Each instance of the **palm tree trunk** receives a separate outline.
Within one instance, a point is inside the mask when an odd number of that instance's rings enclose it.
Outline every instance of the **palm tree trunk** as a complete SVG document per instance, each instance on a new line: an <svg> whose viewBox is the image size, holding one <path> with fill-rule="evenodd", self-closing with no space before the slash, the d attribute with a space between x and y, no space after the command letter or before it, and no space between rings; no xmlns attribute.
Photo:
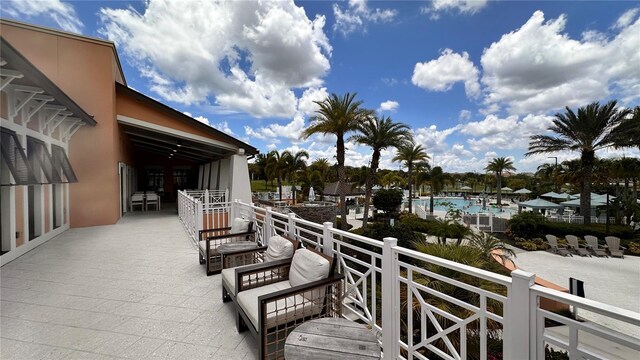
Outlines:
<svg viewBox="0 0 640 360"><path fill-rule="evenodd" d="M348 227L347 226L347 216L346 193L346 176L345 172L344 163L345 152L343 135L338 133L336 154L338 166L337 165L338 179L338 188L340 196L341 229L346 231Z"/></svg>
<svg viewBox="0 0 640 360"><path fill-rule="evenodd" d="M433 187L431 187L430 204L430 213L433 214L434 208L434 192Z"/></svg>
<svg viewBox="0 0 640 360"><path fill-rule="evenodd" d="M379 165L380 152L376 149L374 149L372 156L371 164L368 177L366 181L365 189L364 212L363 210L364 215L362 225L363 230L366 230L368 221L369 207L370 199L371 199L373 183L376 172Z"/></svg>
<svg viewBox="0 0 640 360"><path fill-rule="evenodd" d="M500 206L501 204L501 187L502 189L501 182L501 174L498 172L496 172L497 184L497 205Z"/></svg>
<svg viewBox="0 0 640 360"><path fill-rule="evenodd" d="M282 201L282 182L280 176L277 177L277 181L279 192L279 201Z"/></svg>
<svg viewBox="0 0 640 360"><path fill-rule="evenodd" d="M583 151L581 155L582 175L582 185L580 203L580 215L582 215L584 220L584 225L589 225L591 221L591 182L593 170L593 165L595 156L594 151ZM608 218L609 214L606 215Z"/></svg>
<svg viewBox="0 0 640 360"><path fill-rule="evenodd" d="M409 196L408 203L409 209L408 211L411 215L412 211L412 189L413 185L412 180L412 164L408 164L408 176L409 182L408 180L409 186Z"/></svg>

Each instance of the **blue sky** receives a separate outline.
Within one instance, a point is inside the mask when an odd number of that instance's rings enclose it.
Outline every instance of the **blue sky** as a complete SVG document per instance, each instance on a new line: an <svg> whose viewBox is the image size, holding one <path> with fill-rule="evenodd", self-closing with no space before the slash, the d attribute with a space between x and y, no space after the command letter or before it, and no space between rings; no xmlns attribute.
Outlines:
<svg viewBox="0 0 640 360"><path fill-rule="evenodd" d="M205 1L64 1L23 0L14 2L3 1L1 16L115 41L128 83L131 87L248 142L265 152L273 149L308 150L312 159L323 157L330 159L335 155L335 139L317 136L304 140L299 137L315 109L314 100L321 100L329 93L357 92L365 106L412 127L416 141L424 146L435 164L449 171L481 171L494 156L512 156L519 171L532 171L541 163L553 161L545 155L524 158L529 136L546 131L554 114L566 106L574 108L596 101L619 100L622 106L636 106L640 99L640 3L628 1L494 1L474 0L396 1L279 1L216 3ZM348 143L347 165L368 165L370 150ZM599 156L640 156L637 150L603 151ZM382 167L395 168L392 150L383 153ZM573 158L578 154L561 153L558 160Z"/></svg>

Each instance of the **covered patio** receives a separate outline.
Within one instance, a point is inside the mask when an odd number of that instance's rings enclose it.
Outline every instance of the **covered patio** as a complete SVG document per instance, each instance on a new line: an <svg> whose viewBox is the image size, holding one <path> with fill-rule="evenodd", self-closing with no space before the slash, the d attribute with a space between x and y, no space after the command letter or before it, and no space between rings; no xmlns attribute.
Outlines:
<svg viewBox="0 0 640 360"><path fill-rule="evenodd" d="M197 261L197 252L176 215L175 209L165 209L159 212L128 214L115 225L71 229L1 268L0 359L44 358L49 359L175 358L180 359L253 359L257 357L257 344L249 334L236 332L231 306L221 302L220 276L206 277Z"/></svg>

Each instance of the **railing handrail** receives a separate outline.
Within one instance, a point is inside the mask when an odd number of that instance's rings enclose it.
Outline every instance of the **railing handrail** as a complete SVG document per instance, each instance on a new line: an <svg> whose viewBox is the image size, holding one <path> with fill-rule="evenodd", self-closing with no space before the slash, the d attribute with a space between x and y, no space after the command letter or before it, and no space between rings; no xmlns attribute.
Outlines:
<svg viewBox="0 0 640 360"><path fill-rule="evenodd" d="M539 285L533 285L530 289L535 293L549 299L555 300L589 311L603 315L632 324L636 326L640 326L640 314L632 311L589 299L580 297L544 287Z"/></svg>

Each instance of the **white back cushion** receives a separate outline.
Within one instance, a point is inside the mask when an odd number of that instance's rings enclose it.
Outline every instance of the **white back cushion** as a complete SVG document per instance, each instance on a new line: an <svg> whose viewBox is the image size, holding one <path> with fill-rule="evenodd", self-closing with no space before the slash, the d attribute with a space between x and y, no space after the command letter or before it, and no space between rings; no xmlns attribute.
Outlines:
<svg viewBox="0 0 640 360"><path fill-rule="evenodd" d="M268 243L268 247L265 256L265 262L271 261L282 260L290 258L293 256L294 249L293 248L293 243L285 238L279 235L275 235L269 239Z"/></svg>
<svg viewBox="0 0 640 360"><path fill-rule="evenodd" d="M238 218L234 218L230 231L230 233L243 233L248 231L249 226L250 222L248 219Z"/></svg>
<svg viewBox="0 0 640 360"><path fill-rule="evenodd" d="M307 249L299 249L294 254L289 274L289 281L292 287L323 279L329 275L330 267L330 262L325 258Z"/></svg>

